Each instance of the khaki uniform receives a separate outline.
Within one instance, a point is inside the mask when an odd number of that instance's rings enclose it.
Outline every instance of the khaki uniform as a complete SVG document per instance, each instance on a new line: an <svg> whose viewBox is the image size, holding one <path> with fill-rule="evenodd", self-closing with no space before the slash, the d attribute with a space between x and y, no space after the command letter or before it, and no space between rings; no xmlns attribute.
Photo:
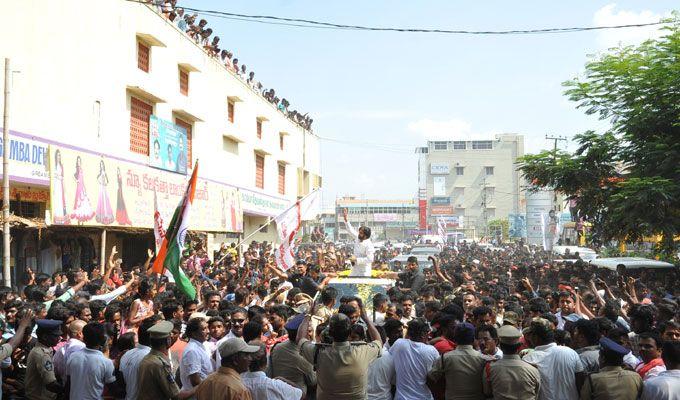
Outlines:
<svg viewBox="0 0 680 400"><path fill-rule="evenodd" d="M272 348L268 365L267 375L271 378L282 377L293 383L306 394L308 387L317 385L317 378L311 363L304 359L300 354L300 347L293 341L290 340L277 344Z"/></svg>
<svg viewBox="0 0 680 400"><path fill-rule="evenodd" d="M217 371L209 375L197 388L195 395L196 400L253 400L249 389L243 383L240 375L233 369L225 367L220 367Z"/></svg>
<svg viewBox="0 0 680 400"><path fill-rule="evenodd" d="M538 398L540 387L540 375L536 367L520 359L519 355L512 354L510 355L505 355L502 359L485 366L482 376L482 382L484 389L484 393L496 400L534 400Z"/></svg>
<svg viewBox="0 0 680 400"><path fill-rule="evenodd" d="M324 305L319 305L314 312L314 315L318 317L323 318L323 322L325 322L329 320L333 315L333 310L330 308Z"/></svg>
<svg viewBox="0 0 680 400"><path fill-rule="evenodd" d="M47 385L57 381L54 371L53 362L53 355L54 351L50 348L38 342L28 355L25 379L25 395L28 400L56 400L57 394L48 390Z"/></svg>
<svg viewBox="0 0 680 400"><path fill-rule="evenodd" d="M172 372L170 360L167 355L152 349L142 360L139 366L138 375L138 392L136 398L139 400L150 400L177 399L180 389L176 383Z"/></svg>
<svg viewBox="0 0 680 400"><path fill-rule="evenodd" d="M445 354L434 363L433 367L427 376L433 381L438 381L443 374L446 382L445 399L456 399L483 400L484 398L482 385L480 379L486 361L478 351L474 350L471 345L460 345L456 349Z"/></svg>
<svg viewBox="0 0 680 400"><path fill-rule="evenodd" d="M303 357L310 363L316 365L318 386L317 395L317 400L366 400L367 374L368 366L374 360L380 356L382 346L379 340L366 344L350 344L350 342L336 342L329 346L321 345L317 353L317 346L307 340L303 340L300 345L300 351Z"/></svg>
<svg viewBox="0 0 680 400"><path fill-rule="evenodd" d="M636 400L641 393L643 383L640 376L635 372L624 370L619 366L608 366L600 369L600 373L591 374L586 378L580 394L581 400Z"/></svg>

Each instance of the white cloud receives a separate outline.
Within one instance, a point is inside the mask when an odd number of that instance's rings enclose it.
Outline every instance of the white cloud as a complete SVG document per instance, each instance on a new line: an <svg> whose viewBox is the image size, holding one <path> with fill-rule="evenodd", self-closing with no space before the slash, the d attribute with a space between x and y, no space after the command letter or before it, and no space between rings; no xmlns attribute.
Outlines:
<svg viewBox="0 0 680 400"><path fill-rule="evenodd" d="M617 9L616 3L611 3L601 8L594 13L593 21L595 26L608 26L636 24L655 22L670 15L670 12L664 15L648 10L643 10L638 12L629 10ZM652 25L654 26L643 27L612 29L598 31L597 41L599 46L604 49L618 46L619 44L626 45L631 45L638 44L645 40L660 37L663 32L659 29L661 25Z"/></svg>
<svg viewBox="0 0 680 400"><path fill-rule="evenodd" d="M473 133L471 124L463 119L452 119L439 121L426 118L408 124L408 130L419 135L428 140L461 140L484 139L492 138L497 132Z"/></svg>

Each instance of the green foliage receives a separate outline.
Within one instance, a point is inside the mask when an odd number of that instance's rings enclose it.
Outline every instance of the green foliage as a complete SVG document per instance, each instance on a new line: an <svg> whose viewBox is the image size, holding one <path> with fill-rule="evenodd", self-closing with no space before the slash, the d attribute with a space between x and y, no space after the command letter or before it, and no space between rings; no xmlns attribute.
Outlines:
<svg viewBox="0 0 680 400"><path fill-rule="evenodd" d="M662 38L645 42L641 45L613 49L587 63L584 76L565 82L566 95L588 114L593 114L611 123L611 129L601 133L590 131L574 136L579 146L574 153L546 151L535 155L527 155L520 160L520 169L535 187L549 187L578 200L577 208L580 216L593 223L593 241L602 244L612 239L641 240L645 235L662 234L661 249L668 255L673 249L673 237L679 233L680 225L680 27L676 13Z"/></svg>

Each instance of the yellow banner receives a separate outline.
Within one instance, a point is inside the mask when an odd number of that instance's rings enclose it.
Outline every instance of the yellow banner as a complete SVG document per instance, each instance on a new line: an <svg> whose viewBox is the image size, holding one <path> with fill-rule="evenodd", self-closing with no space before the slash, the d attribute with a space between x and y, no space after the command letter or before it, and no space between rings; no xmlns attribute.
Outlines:
<svg viewBox="0 0 680 400"><path fill-rule="evenodd" d="M59 225L108 226L153 228L154 218L154 203L156 200L166 230L174 211L182 197L186 188L188 176L173 173L89 153L81 152L58 146L50 145L50 183L52 223ZM190 230L214 232L243 232L243 218L240 193L237 189L199 178L190 221Z"/></svg>

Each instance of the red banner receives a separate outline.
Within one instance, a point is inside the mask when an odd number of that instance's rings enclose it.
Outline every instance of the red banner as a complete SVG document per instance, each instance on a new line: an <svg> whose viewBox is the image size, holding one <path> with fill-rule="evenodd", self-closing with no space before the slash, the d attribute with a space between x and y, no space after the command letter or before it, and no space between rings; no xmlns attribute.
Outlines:
<svg viewBox="0 0 680 400"><path fill-rule="evenodd" d="M420 199L419 202L419 229L426 229L427 227L427 200L425 199Z"/></svg>

